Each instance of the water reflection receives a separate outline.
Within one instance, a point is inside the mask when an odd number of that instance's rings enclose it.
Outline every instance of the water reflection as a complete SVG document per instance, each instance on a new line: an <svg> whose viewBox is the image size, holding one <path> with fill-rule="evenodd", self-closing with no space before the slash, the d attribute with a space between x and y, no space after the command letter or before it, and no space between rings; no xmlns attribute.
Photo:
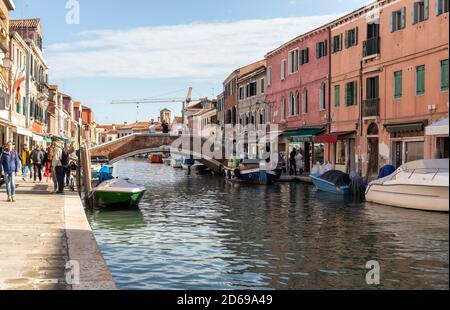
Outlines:
<svg viewBox="0 0 450 310"><path fill-rule="evenodd" d="M115 174L129 177L135 182L146 186L148 190L142 202L140 215L123 212L94 212L90 217L96 236L106 260L120 288L129 289L346 289L354 288L370 289L365 282L365 263L370 260L379 260L382 270L382 282L380 288L437 288L448 289L448 215L422 212L365 204L315 191L313 187L302 184L279 184L269 187L257 187L225 183L221 178L205 176L188 175L182 170L174 170L168 167L149 165L145 161L129 160L117 164Z"/></svg>

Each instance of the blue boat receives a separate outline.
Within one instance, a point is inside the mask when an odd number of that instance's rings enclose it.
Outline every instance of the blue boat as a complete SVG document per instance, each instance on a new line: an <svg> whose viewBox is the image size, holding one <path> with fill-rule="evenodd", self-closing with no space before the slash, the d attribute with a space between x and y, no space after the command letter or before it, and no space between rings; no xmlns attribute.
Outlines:
<svg viewBox="0 0 450 310"><path fill-rule="evenodd" d="M272 170L268 169L262 165L260 165L260 162L256 160L243 160L239 167L224 167L225 177L226 180L231 182L255 185L269 185L274 183L280 178L281 174L281 169L276 169Z"/></svg>
<svg viewBox="0 0 450 310"><path fill-rule="evenodd" d="M338 195L346 196L351 194L350 179L349 175L342 172L333 170L326 173L320 176L314 175L309 176L318 190Z"/></svg>

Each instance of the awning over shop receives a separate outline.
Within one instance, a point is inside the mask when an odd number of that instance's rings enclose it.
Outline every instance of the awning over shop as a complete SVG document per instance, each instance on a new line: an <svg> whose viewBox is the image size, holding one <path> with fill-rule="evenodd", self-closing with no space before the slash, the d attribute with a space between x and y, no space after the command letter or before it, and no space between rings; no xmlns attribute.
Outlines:
<svg viewBox="0 0 450 310"><path fill-rule="evenodd" d="M38 142L43 142L45 141L43 136L38 135L34 134L33 135L33 141Z"/></svg>
<svg viewBox="0 0 450 310"><path fill-rule="evenodd" d="M42 141L47 143L51 143L52 142L51 138L48 137L43 135L37 134L33 134L33 139L38 142L42 142Z"/></svg>
<svg viewBox="0 0 450 310"><path fill-rule="evenodd" d="M323 132L325 128L321 127L319 128L301 128L296 130L292 130L284 131L283 136L284 137L288 138L292 138L294 142L313 142L312 137L313 139L313 136L317 135Z"/></svg>
<svg viewBox="0 0 450 310"><path fill-rule="evenodd" d="M385 125L386 130L390 133L401 133L410 132L423 131L424 129L424 122L417 122L415 123L399 124Z"/></svg>
<svg viewBox="0 0 450 310"><path fill-rule="evenodd" d="M17 127L17 134L19 135L28 136L26 137L31 137L33 136L33 132L32 131L25 128L19 127Z"/></svg>
<svg viewBox="0 0 450 310"><path fill-rule="evenodd" d="M66 143L70 143L71 141L71 139L61 136L57 135L53 136L53 138L55 138L59 140L64 141Z"/></svg>
<svg viewBox="0 0 450 310"><path fill-rule="evenodd" d="M431 125L426 127L426 135L428 136L445 135L449 135L449 118L447 118L434 123Z"/></svg>
<svg viewBox="0 0 450 310"><path fill-rule="evenodd" d="M338 140L352 137L355 133L355 131L347 131L343 132L336 132L319 136L314 137L314 142L319 143L327 143L331 144L333 143L337 143Z"/></svg>

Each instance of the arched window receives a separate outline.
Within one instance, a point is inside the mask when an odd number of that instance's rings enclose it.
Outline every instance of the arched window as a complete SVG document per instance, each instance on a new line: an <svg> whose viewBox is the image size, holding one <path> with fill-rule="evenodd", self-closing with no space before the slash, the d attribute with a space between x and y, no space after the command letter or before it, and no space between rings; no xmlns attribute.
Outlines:
<svg viewBox="0 0 450 310"><path fill-rule="evenodd" d="M289 100L289 116L294 116L295 114L295 101L293 93L290 93Z"/></svg>
<svg viewBox="0 0 450 310"><path fill-rule="evenodd" d="M379 130L377 125L374 123L373 123L368 127L367 134L369 136L375 136L379 134Z"/></svg>
<svg viewBox="0 0 450 310"><path fill-rule="evenodd" d="M249 113L251 112L247 112L246 114L246 118L245 125L248 125L250 122Z"/></svg>
<svg viewBox="0 0 450 310"><path fill-rule="evenodd" d="M325 110L326 92L326 85L323 81L320 87L320 92L319 96L320 108L321 111Z"/></svg>
<svg viewBox="0 0 450 310"><path fill-rule="evenodd" d="M281 101L281 120L285 120L286 118L286 101L284 97L283 97Z"/></svg>
<svg viewBox="0 0 450 310"><path fill-rule="evenodd" d="M299 115L300 107L300 96L298 90L295 95L294 107L295 111L295 115Z"/></svg>
<svg viewBox="0 0 450 310"><path fill-rule="evenodd" d="M308 113L308 91L306 88L303 90L302 99L302 113L304 114Z"/></svg>
<svg viewBox="0 0 450 310"><path fill-rule="evenodd" d="M259 124L261 125L265 124L265 111L263 108L260 112L260 120Z"/></svg>

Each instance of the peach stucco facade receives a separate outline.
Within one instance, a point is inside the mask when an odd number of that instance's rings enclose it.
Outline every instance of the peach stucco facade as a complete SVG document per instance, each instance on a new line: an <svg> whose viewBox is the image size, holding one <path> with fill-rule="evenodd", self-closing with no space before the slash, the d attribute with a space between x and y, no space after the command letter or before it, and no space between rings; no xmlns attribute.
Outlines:
<svg viewBox="0 0 450 310"><path fill-rule="evenodd" d="M448 89L441 89L441 61L448 61L449 26L447 13L438 14L435 1L400 0L392 1L380 1L354 12L334 22L331 29L331 38L343 34L344 39L348 30L357 29L357 45L346 48L344 42L342 50L331 54L331 89L332 94L331 115L331 132L354 132L353 136L346 135L346 161L337 163L336 144L329 144L330 156L329 160L337 164L337 168L349 170L356 168L365 176L373 177L381 166L388 164L399 165L414 158L433 158L436 147L435 138L425 136L425 127L437 121L448 117ZM422 21L413 23L415 2L423 2L424 8L428 10L428 17ZM347 83L356 81L356 99L354 105L346 106L346 95ZM417 92L416 87L419 71L424 73L424 91ZM396 13L402 20L400 29L393 28L393 20ZM336 106L336 94L339 94L339 106ZM394 92L394 80L397 84L397 93ZM341 90L335 92L336 85Z"/></svg>

